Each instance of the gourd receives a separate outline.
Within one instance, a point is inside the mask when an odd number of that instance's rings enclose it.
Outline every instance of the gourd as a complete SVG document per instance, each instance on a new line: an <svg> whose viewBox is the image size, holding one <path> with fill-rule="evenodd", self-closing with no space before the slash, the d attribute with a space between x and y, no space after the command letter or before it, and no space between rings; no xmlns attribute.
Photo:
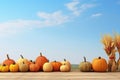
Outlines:
<svg viewBox="0 0 120 80"><path fill-rule="evenodd" d="M60 66L62 65L61 62L54 60L56 61L51 62L51 63L53 67L53 71L60 71Z"/></svg>
<svg viewBox="0 0 120 80"><path fill-rule="evenodd" d="M30 64L29 69L31 72L38 72L39 70L39 65L34 62Z"/></svg>
<svg viewBox="0 0 120 80"><path fill-rule="evenodd" d="M99 72L103 72L107 71L108 66L107 62L104 58L98 57L99 58L95 58L92 63L92 67L94 71Z"/></svg>
<svg viewBox="0 0 120 80"><path fill-rule="evenodd" d="M53 71L53 67L51 63L49 62L45 62L47 63L44 63L43 67L43 71L46 72L52 72Z"/></svg>
<svg viewBox="0 0 120 80"><path fill-rule="evenodd" d="M7 55L7 59L3 61L3 64L10 66L10 64L14 64L15 62L12 58L11 60L8 54Z"/></svg>
<svg viewBox="0 0 120 80"><path fill-rule="evenodd" d="M66 64L62 64L60 67L60 71L63 72L69 72L70 70L68 65Z"/></svg>
<svg viewBox="0 0 120 80"><path fill-rule="evenodd" d="M14 63L15 64L11 64L9 68L10 70L10 72L18 72L19 70L19 65Z"/></svg>
<svg viewBox="0 0 120 80"><path fill-rule="evenodd" d="M91 71L92 67L92 64L90 62L86 61L86 57L84 57L84 61L79 64L79 67L80 71L84 72L88 72Z"/></svg>
<svg viewBox="0 0 120 80"><path fill-rule="evenodd" d="M4 63L1 67L1 72L8 72L9 70L9 66L5 64Z"/></svg>
<svg viewBox="0 0 120 80"><path fill-rule="evenodd" d="M20 57L17 61L17 64L21 65L22 63L23 65L23 61L24 63L29 65L29 63L28 59L24 58L23 55L20 55Z"/></svg>
<svg viewBox="0 0 120 80"><path fill-rule="evenodd" d="M38 64L39 65L39 69L42 70L43 70L43 67L44 63L48 62L48 60L44 55L43 57L42 53L39 54L41 55L37 57L35 61L37 65Z"/></svg>
<svg viewBox="0 0 120 80"><path fill-rule="evenodd" d="M19 71L22 72L27 72L29 68L28 64L26 64L23 62L19 64Z"/></svg>
<svg viewBox="0 0 120 80"><path fill-rule="evenodd" d="M70 72L71 70L71 64L68 60L64 59L65 60L61 62L63 66L64 64L68 65L69 69Z"/></svg>

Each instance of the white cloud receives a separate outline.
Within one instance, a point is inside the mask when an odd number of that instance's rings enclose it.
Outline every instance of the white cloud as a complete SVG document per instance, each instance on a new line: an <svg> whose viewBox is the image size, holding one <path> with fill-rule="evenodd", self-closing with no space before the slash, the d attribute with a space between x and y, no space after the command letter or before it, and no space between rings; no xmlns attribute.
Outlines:
<svg viewBox="0 0 120 80"><path fill-rule="evenodd" d="M42 20L27 20L21 19L9 21L1 23L0 24L0 34L3 33L1 34L10 33L15 33L19 30L20 30L24 28L30 29L33 28L38 27L38 28L51 26L60 25L68 21L69 19L69 17L65 15L63 15L62 11L57 11L52 13L38 12L37 14L39 18L42 18Z"/></svg>
<svg viewBox="0 0 120 80"><path fill-rule="evenodd" d="M102 16L102 13L96 13L91 15L93 16L91 17L97 17Z"/></svg>
<svg viewBox="0 0 120 80"><path fill-rule="evenodd" d="M79 16L80 14L86 10L95 6L95 4L90 4L84 3L86 4L80 4L79 0L74 0L71 2L64 5L68 8L68 10L72 11L75 16Z"/></svg>

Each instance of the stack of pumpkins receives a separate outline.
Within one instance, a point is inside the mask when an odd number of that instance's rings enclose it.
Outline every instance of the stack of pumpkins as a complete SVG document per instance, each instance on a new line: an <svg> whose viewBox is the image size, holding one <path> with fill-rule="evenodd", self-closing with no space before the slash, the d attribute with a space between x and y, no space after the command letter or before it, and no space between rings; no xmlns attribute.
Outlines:
<svg viewBox="0 0 120 80"><path fill-rule="evenodd" d="M42 53L39 54L41 55L36 58L35 62L32 62L30 59L30 61L22 56L23 55L19 55L21 56L20 60L19 58L18 61L15 62L15 60L9 58L9 56L7 53L7 59L3 61L2 65L0 65L0 72L10 72L8 71L13 72L28 72L28 71L32 72L36 72L40 71L49 72L59 71L64 72L69 72L71 70L71 66L70 62L65 59L63 60L65 61L59 62L60 61L55 61L49 62L49 61L46 57L42 55Z"/></svg>
<svg viewBox="0 0 120 80"><path fill-rule="evenodd" d="M90 71L99 72L106 72L108 68L108 66L107 62L104 58L100 57L93 59L92 63L88 61L86 61L86 57L84 57L84 61L79 64L79 67L80 71L85 72L92 72Z"/></svg>

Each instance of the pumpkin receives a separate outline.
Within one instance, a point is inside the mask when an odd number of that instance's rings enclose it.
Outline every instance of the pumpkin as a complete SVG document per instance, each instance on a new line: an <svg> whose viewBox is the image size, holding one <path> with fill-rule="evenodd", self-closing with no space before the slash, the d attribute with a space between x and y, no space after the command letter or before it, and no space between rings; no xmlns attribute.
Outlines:
<svg viewBox="0 0 120 80"><path fill-rule="evenodd" d="M84 61L79 64L79 67L80 71L84 72L88 72L91 71L92 67L92 64L90 62L86 61L86 57L84 57Z"/></svg>
<svg viewBox="0 0 120 80"><path fill-rule="evenodd" d="M10 66L10 64L14 64L16 62L12 59L10 59L8 53L7 55L7 59L3 61L3 64Z"/></svg>
<svg viewBox="0 0 120 80"><path fill-rule="evenodd" d="M52 72L53 71L53 67L51 63L49 62L45 62L47 63L44 63L43 67L43 71L46 72Z"/></svg>
<svg viewBox="0 0 120 80"><path fill-rule="evenodd" d="M60 71L63 72L69 72L70 70L68 65L66 64L62 64L60 67Z"/></svg>
<svg viewBox="0 0 120 80"><path fill-rule="evenodd" d="M61 62L55 61L51 62L51 63L53 67L53 71L60 71L60 66L62 65Z"/></svg>
<svg viewBox="0 0 120 80"><path fill-rule="evenodd" d="M71 70L71 63L65 59L63 59L65 60L61 62L64 66L64 64L68 65L69 69L70 72Z"/></svg>
<svg viewBox="0 0 120 80"><path fill-rule="evenodd" d="M28 64L25 64L24 62L20 64L19 65L19 71L23 72L27 72L29 68Z"/></svg>
<svg viewBox="0 0 120 80"><path fill-rule="evenodd" d="M35 63L31 63L29 67L29 70L32 72L38 72L39 70L39 65L34 62Z"/></svg>
<svg viewBox="0 0 120 80"><path fill-rule="evenodd" d="M8 72L9 70L9 66L5 64L4 63L1 67L1 72Z"/></svg>
<svg viewBox="0 0 120 80"><path fill-rule="evenodd" d="M17 64L20 64L18 65L23 64L23 61L24 63L29 65L29 63L28 59L24 58L21 54L20 57L17 61Z"/></svg>
<svg viewBox="0 0 120 80"><path fill-rule="evenodd" d="M106 71L108 67L107 62L104 58L98 57L99 58L95 58L92 63L92 65L93 71L100 72L105 72Z"/></svg>
<svg viewBox="0 0 120 80"><path fill-rule="evenodd" d="M39 69L42 70L43 70L43 67L44 63L48 62L48 60L44 55L43 57L42 53L39 54L41 55L37 57L35 61L37 65L38 64L39 65Z"/></svg>
<svg viewBox="0 0 120 80"><path fill-rule="evenodd" d="M17 64L11 64L9 68L10 70L10 72L18 72L19 70L19 65Z"/></svg>

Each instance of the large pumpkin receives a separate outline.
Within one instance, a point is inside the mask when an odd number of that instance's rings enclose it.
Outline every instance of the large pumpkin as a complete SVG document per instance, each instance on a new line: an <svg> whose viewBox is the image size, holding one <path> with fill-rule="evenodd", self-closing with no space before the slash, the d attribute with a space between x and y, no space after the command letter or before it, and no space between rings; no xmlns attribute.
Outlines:
<svg viewBox="0 0 120 80"><path fill-rule="evenodd" d="M63 66L64 64L68 65L69 69L70 72L71 70L71 64L68 60L64 59L65 60L61 62Z"/></svg>
<svg viewBox="0 0 120 80"><path fill-rule="evenodd" d="M31 72L38 72L39 70L39 65L34 62L30 64L29 69Z"/></svg>
<svg viewBox="0 0 120 80"><path fill-rule="evenodd" d="M84 57L84 61L79 64L79 67L80 71L84 72L88 72L91 71L92 67L92 64L90 62L86 61L86 57Z"/></svg>
<svg viewBox="0 0 120 80"><path fill-rule="evenodd" d="M35 62L37 62L35 63L39 65L39 69L42 70L43 70L43 67L44 63L48 62L48 60L44 55L43 57L42 53L39 54L41 55L37 57Z"/></svg>
<svg viewBox="0 0 120 80"><path fill-rule="evenodd" d="M47 63L44 63L43 67L43 71L46 72L52 72L53 71L53 67L51 63L49 62L45 62Z"/></svg>
<svg viewBox="0 0 120 80"><path fill-rule="evenodd" d="M98 57L99 58L95 58L92 63L92 65L93 71L100 72L105 72L107 70L108 66L107 62L104 58Z"/></svg>
<svg viewBox="0 0 120 80"><path fill-rule="evenodd" d="M10 66L10 64L14 64L15 62L12 58L11 60L8 54L7 55L7 59L3 61L3 64Z"/></svg>
<svg viewBox="0 0 120 80"><path fill-rule="evenodd" d="M60 66L62 65L61 62L58 61L55 61L51 62L51 63L53 67L53 71L60 71Z"/></svg>

